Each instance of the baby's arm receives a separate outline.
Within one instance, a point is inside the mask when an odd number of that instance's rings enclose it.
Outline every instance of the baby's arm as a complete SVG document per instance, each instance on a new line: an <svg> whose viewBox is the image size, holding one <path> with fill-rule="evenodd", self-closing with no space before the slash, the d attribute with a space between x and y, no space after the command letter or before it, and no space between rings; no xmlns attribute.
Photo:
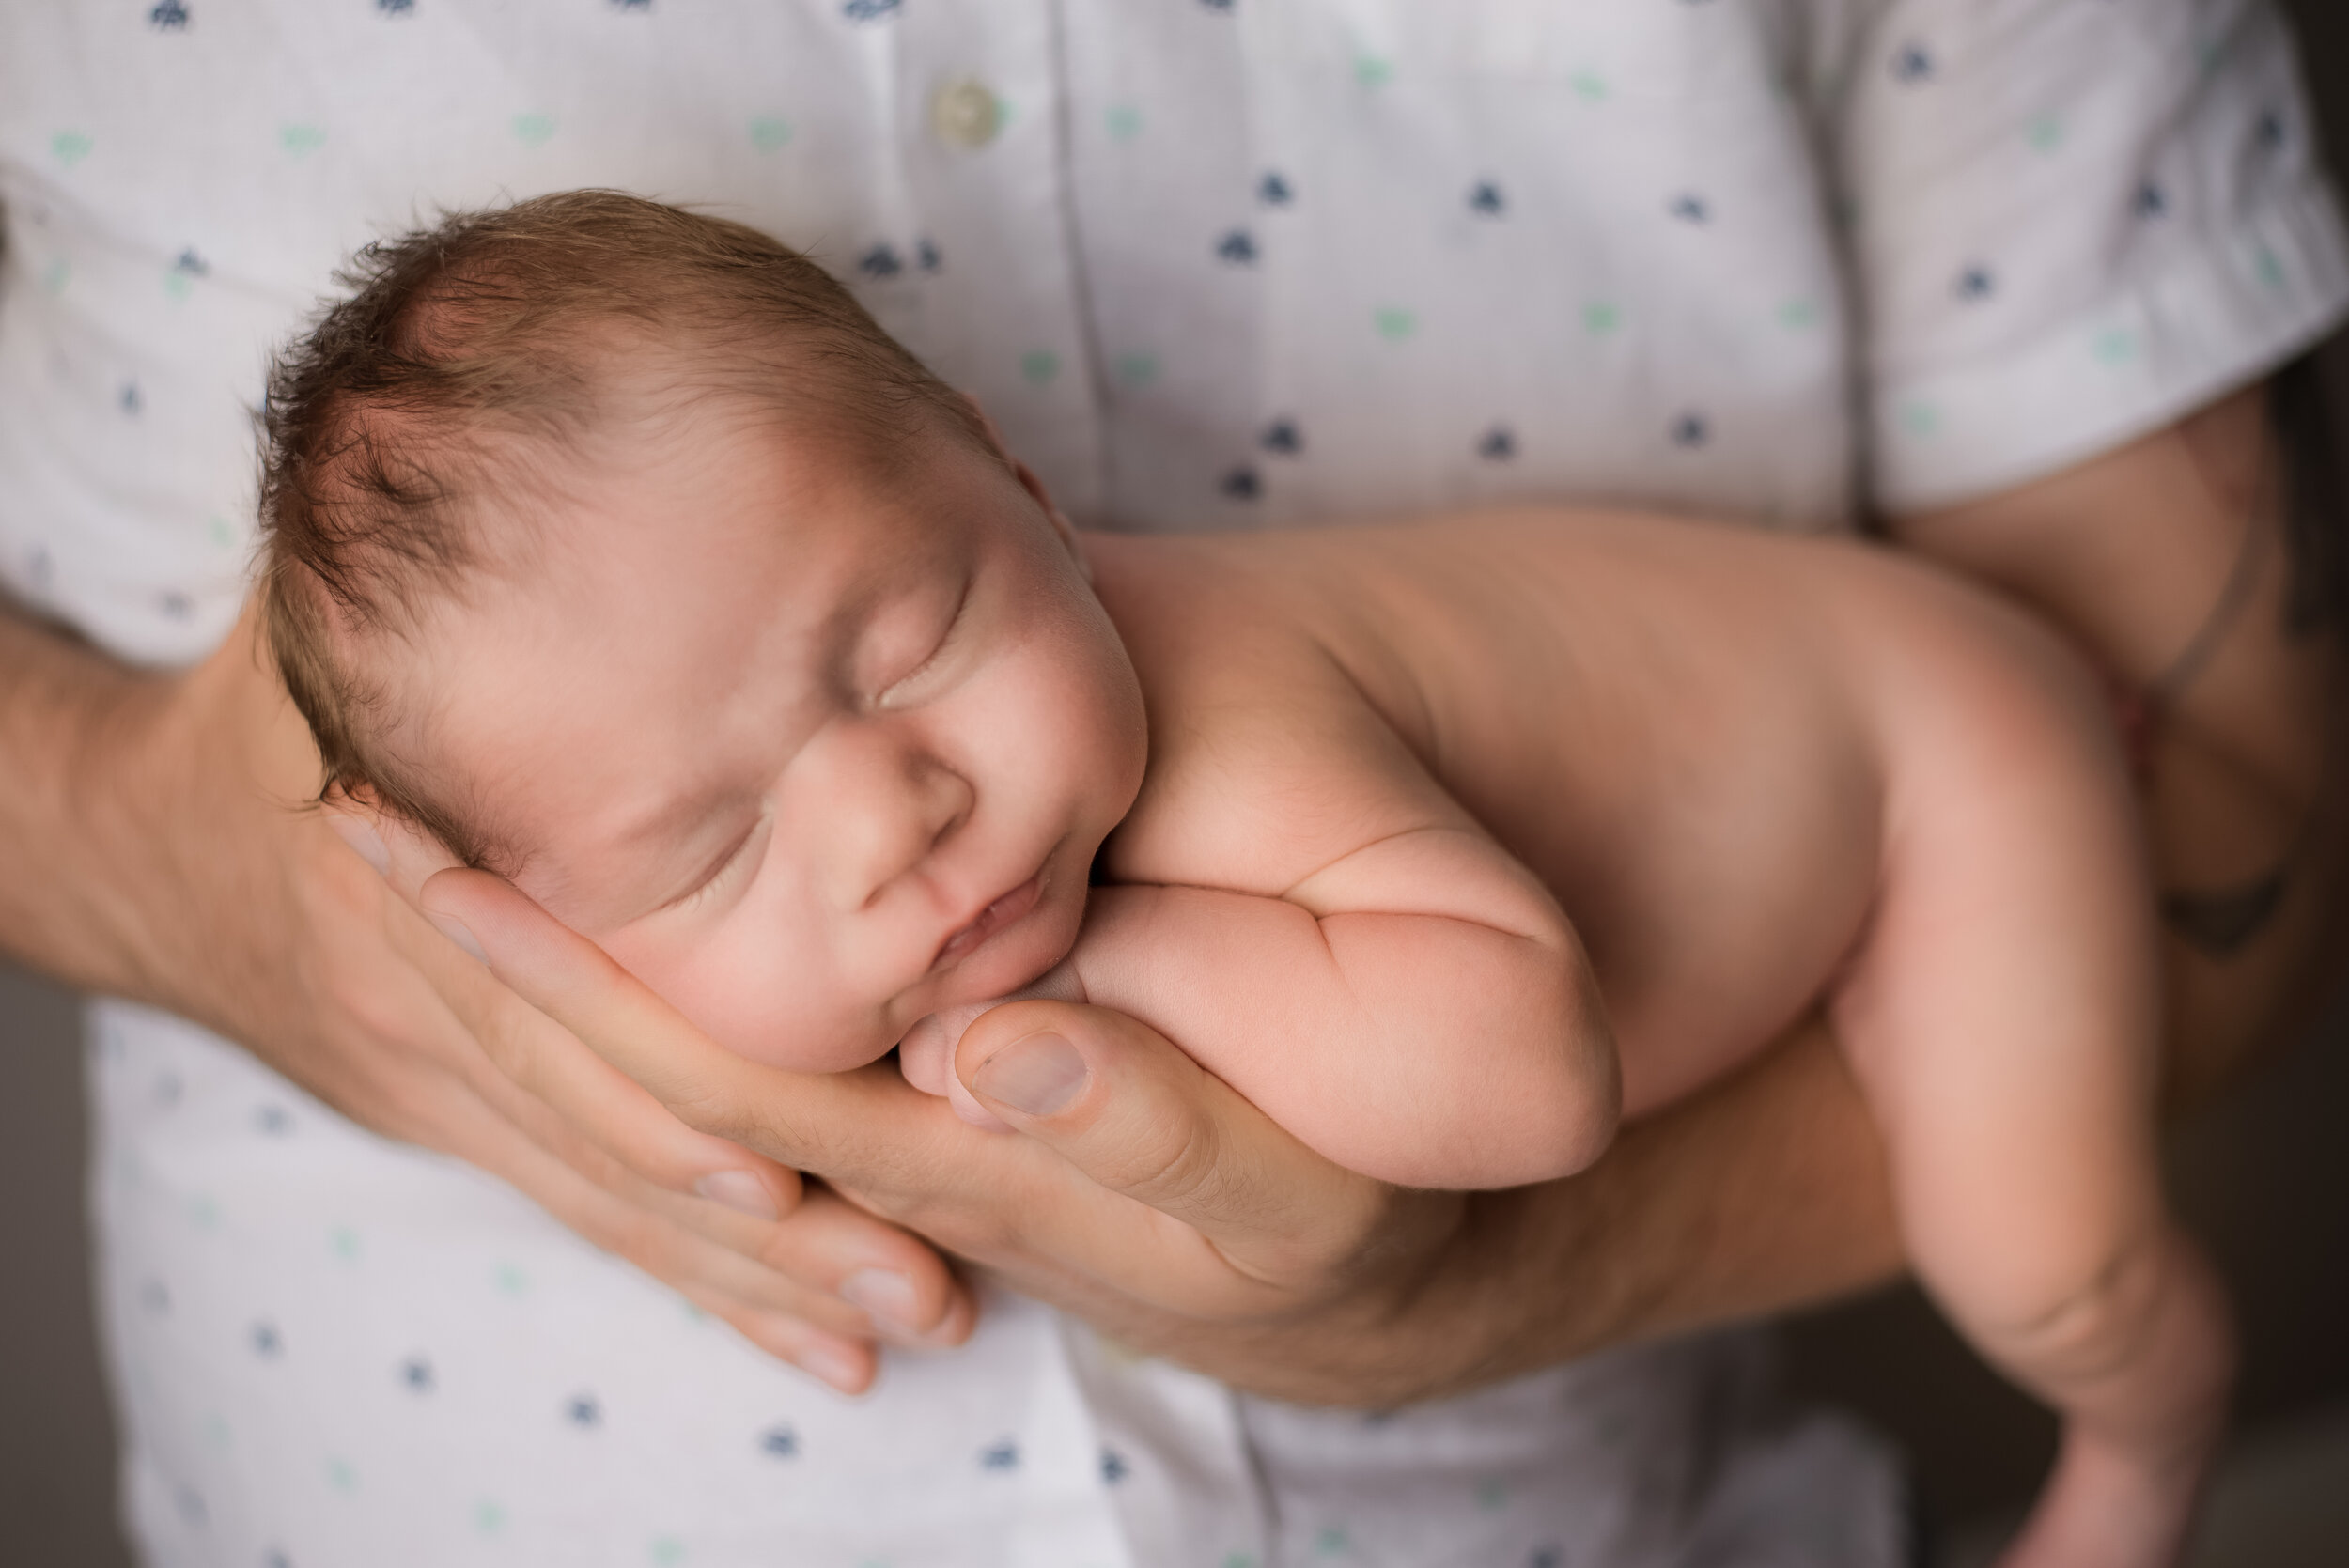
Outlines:
<svg viewBox="0 0 2349 1568"><path fill-rule="evenodd" d="M2114 746L2092 743L2103 721L2084 679L2018 625L1997 649L1924 646L1911 670L1878 661L1888 787L1882 890L1869 939L1834 1001L1834 1022L1886 1139L1904 1237L1923 1281L1981 1350L2066 1415L2065 1447L2056 1478L2010 1564L2147 1568L2174 1557L2221 1417L2231 1358L2224 1307L2206 1266L2164 1214L2152 1139L2159 984L2151 908L2128 787ZM1918 638L1876 637L1875 647L1915 651Z"/></svg>
<svg viewBox="0 0 2349 1568"><path fill-rule="evenodd" d="M1129 886L1100 889L1073 961L1088 998L1150 1022L1315 1150L1349 1168L1400 1185L1456 1188L1511 1187L1572 1172L1595 1159L1612 1135L1618 1102L1616 1062L1602 1010L1571 933L1546 894L1487 838L1455 828L1427 827L1364 846L1276 898L1203 887Z"/></svg>
<svg viewBox="0 0 2349 1568"><path fill-rule="evenodd" d="M1557 1176L1589 1164L1611 1137L1619 1100L1617 1065L1601 1002L1576 937L1553 896L1447 795L1353 686L1333 671L1297 673L1197 697L1215 716L1210 737L1156 738L1152 780L1112 854L1120 885L1097 889L1072 962L1088 998L1152 1024L1316 1151L1352 1169L1399 1184L1451 1188L1504 1187Z"/></svg>

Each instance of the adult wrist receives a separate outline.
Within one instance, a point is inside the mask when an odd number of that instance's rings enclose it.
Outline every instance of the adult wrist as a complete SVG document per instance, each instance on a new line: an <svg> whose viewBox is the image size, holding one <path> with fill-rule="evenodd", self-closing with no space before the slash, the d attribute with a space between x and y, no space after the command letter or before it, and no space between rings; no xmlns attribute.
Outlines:
<svg viewBox="0 0 2349 1568"><path fill-rule="evenodd" d="M138 770L144 733L154 722L169 677L145 675L21 618L0 612L0 946L25 964L82 988L135 992L137 976L126 923L137 902L117 880L116 867L141 858L122 838L128 828L124 802L138 799L139 785L126 775Z"/></svg>

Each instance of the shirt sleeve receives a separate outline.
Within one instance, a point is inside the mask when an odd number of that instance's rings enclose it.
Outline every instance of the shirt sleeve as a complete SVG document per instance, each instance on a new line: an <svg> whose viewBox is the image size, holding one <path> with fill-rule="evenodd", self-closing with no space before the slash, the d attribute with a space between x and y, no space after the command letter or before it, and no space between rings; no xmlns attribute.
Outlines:
<svg viewBox="0 0 2349 1568"><path fill-rule="evenodd" d="M1854 9L1819 98L1864 334L1859 359L1872 504L1890 513L1956 503L2054 472L2161 426L2263 373L2322 335L2349 307L2349 250L2286 26L2265 0L1885 0Z"/></svg>

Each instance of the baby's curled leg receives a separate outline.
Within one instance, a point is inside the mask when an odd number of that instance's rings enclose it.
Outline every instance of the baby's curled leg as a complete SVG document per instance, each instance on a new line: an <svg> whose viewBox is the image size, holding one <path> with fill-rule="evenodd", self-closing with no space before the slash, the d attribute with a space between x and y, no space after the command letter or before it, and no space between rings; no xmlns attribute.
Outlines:
<svg viewBox="0 0 2349 1568"><path fill-rule="evenodd" d="M2233 1358L2223 1296L2209 1268L2164 1213L2155 1165L2154 1109L2158 1035L2158 970L2152 908L2125 776L2089 695L2055 660L2024 645L2021 660L1968 672L1952 691L1926 691L1896 725L1890 748L1883 887L1867 941L1835 1000L1836 1026L1885 1136L1906 1242L1922 1281L1981 1351L2066 1416L2062 1458L2005 1568L2154 1568L2177 1558L2222 1418Z"/></svg>

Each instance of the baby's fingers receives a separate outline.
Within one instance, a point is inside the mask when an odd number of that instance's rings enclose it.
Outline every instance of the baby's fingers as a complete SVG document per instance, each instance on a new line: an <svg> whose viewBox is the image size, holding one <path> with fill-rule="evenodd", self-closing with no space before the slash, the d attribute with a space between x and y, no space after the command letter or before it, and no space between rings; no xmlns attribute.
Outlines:
<svg viewBox="0 0 2349 1568"><path fill-rule="evenodd" d="M658 1188L701 1197L758 1219L771 1220L789 1213L801 1198L798 1172L684 1124L644 1088L589 1048L573 1033L501 982L506 978L436 943L437 951L412 954L453 1011L506 1075L621 1163ZM454 943L481 958L484 949L469 924L428 905L424 910ZM481 877L466 871L444 876Z"/></svg>

